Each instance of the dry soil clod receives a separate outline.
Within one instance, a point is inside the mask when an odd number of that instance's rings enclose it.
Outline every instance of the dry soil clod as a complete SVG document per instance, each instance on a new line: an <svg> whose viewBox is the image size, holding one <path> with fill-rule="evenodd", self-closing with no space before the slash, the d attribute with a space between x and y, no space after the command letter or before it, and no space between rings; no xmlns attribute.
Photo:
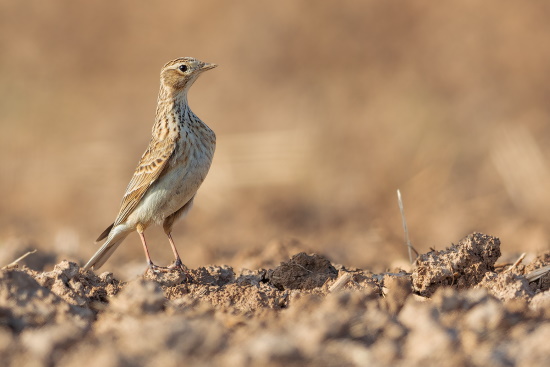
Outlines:
<svg viewBox="0 0 550 367"><path fill-rule="evenodd" d="M267 278L272 285L281 290L286 289L311 289L323 286L328 279L336 279L338 272L335 267L324 257L316 254L308 255L302 252L295 255L288 261L283 263L272 271L268 272Z"/></svg>
<svg viewBox="0 0 550 367"><path fill-rule="evenodd" d="M470 288L478 284L485 276L487 272L493 272L495 262L500 256L500 240L495 237L479 233L473 233L462 239L455 245L441 251L431 251L418 257L412 274L413 290L423 296L430 297L440 286L450 286L460 289Z"/></svg>

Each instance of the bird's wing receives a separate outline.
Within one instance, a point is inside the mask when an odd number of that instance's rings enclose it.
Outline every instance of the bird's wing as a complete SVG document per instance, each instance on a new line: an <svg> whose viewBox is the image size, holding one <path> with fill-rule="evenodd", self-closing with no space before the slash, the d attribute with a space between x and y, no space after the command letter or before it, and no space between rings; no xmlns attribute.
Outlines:
<svg viewBox="0 0 550 367"><path fill-rule="evenodd" d="M141 158L123 197L119 213L114 223L114 227L125 221L139 203L148 189L159 177L165 168L169 159L175 150L176 144L175 139L167 138L160 140L153 137L148 147Z"/></svg>

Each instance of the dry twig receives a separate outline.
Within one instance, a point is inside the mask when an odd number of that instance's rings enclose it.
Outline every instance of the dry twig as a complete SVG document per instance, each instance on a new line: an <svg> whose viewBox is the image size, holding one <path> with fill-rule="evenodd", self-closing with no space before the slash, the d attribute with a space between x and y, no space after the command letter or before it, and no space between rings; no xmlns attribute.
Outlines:
<svg viewBox="0 0 550 367"><path fill-rule="evenodd" d="M24 259L28 256L35 253L37 251L36 249L26 253L15 260L11 263L2 267L1 270L7 270L11 269L16 268L18 267L18 263Z"/></svg>
<svg viewBox="0 0 550 367"><path fill-rule="evenodd" d="M397 191L398 201L399 208L401 213L402 219L403 228L405 233L405 237L406 245L408 249L408 253L410 262L412 265L413 263L412 251L414 251L417 257L419 256L418 252L415 250L410 241L409 236L408 229L406 221L405 213L404 212L404 208L401 195L399 188Z"/></svg>
<svg viewBox="0 0 550 367"><path fill-rule="evenodd" d="M351 273L345 273L337 279L336 282L329 287L329 292L334 292L339 290L343 288L348 282L351 278L352 277Z"/></svg>
<svg viewBox="0 0 550 367"><path fill-rule="evenodd" d="M522 253L518 259L510 266L503 272L509 272L515 268L522 262L526 255L526 253Z"/></svg>

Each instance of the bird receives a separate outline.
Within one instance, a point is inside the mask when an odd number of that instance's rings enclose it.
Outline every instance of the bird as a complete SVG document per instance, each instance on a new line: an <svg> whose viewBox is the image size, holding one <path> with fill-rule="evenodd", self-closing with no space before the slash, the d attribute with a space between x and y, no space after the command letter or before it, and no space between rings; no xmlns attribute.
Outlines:
<svg viewBox="0 0 550 367"><path fill-rule="evenodd" d="M216 138L214 131L198 118L189 108L187 96L190 88L203 72L215 68L217 64L207 63L191 57L180 57L166 63L160 71L160 90L158 95L155 121L152 130L152 136L148 146L142 156L124 194L118 214L114 222L101 233L96 242L106 241L84 266L84 270L97 270L103 265L130 233L137 231L141 240L149 269L156 272L177 269L184 270L184 266L172 238L172 228L175 221L185 216L192 207L195 196L210 168L215 150ZM161 267L154 264L151 259L144 233L149 225L162 225L176 260L170 267Z"/></svg>

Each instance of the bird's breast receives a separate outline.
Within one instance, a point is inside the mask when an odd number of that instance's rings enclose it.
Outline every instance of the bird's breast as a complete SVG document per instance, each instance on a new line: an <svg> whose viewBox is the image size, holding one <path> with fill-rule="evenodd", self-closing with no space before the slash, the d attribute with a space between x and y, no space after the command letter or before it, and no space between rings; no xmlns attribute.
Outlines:
<svg viewBox="0 0 550 367"><path fill-rule="evenodd" d="M153 222L160 224L169 216L181 208L194 196L207 175L211 165L215 148L215 137L207 136L199 136L189 133L182 133L163 173L149 188L135 211L133 219L146 225L146 226Z"/></svg>

